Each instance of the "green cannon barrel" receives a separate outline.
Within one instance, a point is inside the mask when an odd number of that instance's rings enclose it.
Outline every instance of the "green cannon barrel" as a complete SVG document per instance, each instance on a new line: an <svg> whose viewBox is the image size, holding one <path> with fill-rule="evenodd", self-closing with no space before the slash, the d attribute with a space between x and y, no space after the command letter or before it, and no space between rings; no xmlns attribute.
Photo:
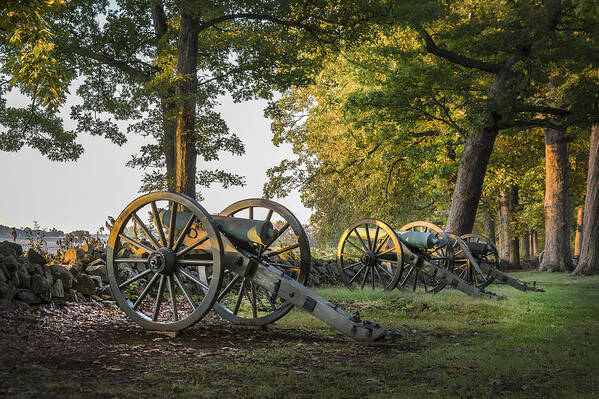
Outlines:
<svg viewBox="0 0 599 399"><path fill-rule="evenodd" d="M405 231L396 231L399 238L404 244L411 248L428 249L432 248L440 243L440 240L436 238L434 234L425 232ZM364 240L368 239L365 228L359 227L356 230L360 237ZM378 241L385 239L386 235L379 234L377 242ZM370 229L370 239L374 239L374 232Z"/></svg>
<svg viewBox="0 0 599 399"><path fill-rule="evenodd" d="M407 231L397 231L398 236L401 241L406 245L411 248L428 249L432 248L440 243L440 240L433 234L425 232Z"/></svg>
<svg viewBox="0 0 599 399"><path fill-rule="evenodd" d="M212 215L213 220L219 229L235 239L244 242L252 242L265 245L271 242L277 232L273 225L270 221L257 220L233 217L228 217L217 215ZM189 212L176 212L177 217L175 225L175 229L180 231L184 229L192 214ZM162 210L160 213L160 217L164 226L168 227L170 223L170 211Z"/></svg>

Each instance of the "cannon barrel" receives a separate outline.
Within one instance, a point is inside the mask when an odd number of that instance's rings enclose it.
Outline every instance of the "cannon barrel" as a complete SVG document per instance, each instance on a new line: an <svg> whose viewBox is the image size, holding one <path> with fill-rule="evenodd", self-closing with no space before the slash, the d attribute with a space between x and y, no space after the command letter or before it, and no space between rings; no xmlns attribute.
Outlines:
<svg viewBox="0 0 599 399"><path fill-rule="evenodd" d="M221 216L217 215L211 215L219 230L239 241L246 242L251 242L266 245L270 243L276 236L277 231L270 221L248 219L242 218ZM184 229L192 214L189 212L176 212L177 218L175 224L175 229L180 231ZM164 227L169 227L171 211L163 210L159 213Z"/></svg>
<svg viewBox="0 0 599 399"><path fill-rule="evenodd" d="M476 255L481 254L485 254L488 252L488 248L487 244L483 243L479 243L470 241L465 241L466 245L471 252Z"/></svg>
<svg viewBox="0 0 599 399"><path fill-rule="evenodd" d="M400 240L406 245L411 248L430 249L439 244L440 240L432 233L412 231L396 231Z"/></svg>
<svg viewBox="0 0 599 399"><path fill-rule="evenodd" d="M395 231L395 232L402 243L413 249L428 249L432 248L440 243L440 240L433 234L425 232L411 231ZM374 238L372 231L367 234L366 229L362 227L358 227L356 230L359 235L363 240L368 239L368 235L370 235L370 239ZM379 239L384 239L384 235L383 237L379 237Z"/></svg>

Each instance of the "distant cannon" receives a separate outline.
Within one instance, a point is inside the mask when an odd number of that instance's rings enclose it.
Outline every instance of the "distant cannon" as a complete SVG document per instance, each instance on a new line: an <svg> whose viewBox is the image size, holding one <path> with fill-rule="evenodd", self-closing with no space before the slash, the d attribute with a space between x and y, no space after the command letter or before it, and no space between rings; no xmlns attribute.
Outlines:
<svg viewBox="0 0 599 399"><path fill-rule="evenodd" d="M307 237L297 218L282 205L264 199L250 199L237 202L224 209L220 215L211 215L192 198L182 194L167 192L156 192L141 196L129 204L116 220L110 234L107 249L107 268L110 286L114 298L122 310L137 323L146 329L162 331L179 331L199 322L212 307L225 319L236 324L264 326L278 320L296 306L316 317L350 337L360 341L373 341L396 334L373 323L360 320L359 316L350 315L334 304L317 295L303 285L309 273L311 261Z"/></svg>
<svg viewBox="0 0 599 399"><path fill-rule="evenodd" d="M397 287L401 288L422 289L428 292L438 292L449 285L472 296L495 296L484 290L495 280L503 282L523 291L531 290L543 291L511 277L497 269L499 259L495 245L483 236L470 234L461 237L443 230L434 224L420 221L407 224L398 230L394 230L382 221L375 219L363 219L352 224L341 236L337 251L337 266L342 279L349 288L367 286L389 290Z"/></svg>
<svg viewBox="0 0 599 399"><path fill-rule="evenodd" d="M407 225L396 231L382 221L375 219L362 219L352 224L341 236L337 250L337 267L343 281L349 288L360 287L382 288L388 290L398 287L415 289L419 288L429 292L437 292L449 285L472 296L497 297L473 285L452 271L454 256L449 236L443 231L427 231L426 226Z"/></svg>

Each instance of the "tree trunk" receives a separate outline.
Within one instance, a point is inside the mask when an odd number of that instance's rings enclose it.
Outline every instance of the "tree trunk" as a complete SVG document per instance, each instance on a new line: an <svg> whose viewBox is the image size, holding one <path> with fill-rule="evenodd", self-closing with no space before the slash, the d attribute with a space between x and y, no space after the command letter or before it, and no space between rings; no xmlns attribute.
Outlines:
<svg viewBox="0 0 599 399"><path fill-rule="evenodd" d="M569 221L568 180L568 167L567 146L564 130L545 129L546 169L545 212L545 240L543 260L540 266L540 270L565 272L572 269L570 246Z"/></svg>
<svg viewBox="0 0 599 399"><path fill-rule="evenodd" d="M584 206L577 206L577 217L575 237L574 250L574 257L579 257L581 252L582 238L583 222Z"/></svg>
<svg viewBox="0 0 599 399"><path fill-rule="evenodd" d="M531 255L532 257L536 257L538 255L537 238L537 232L536 230L532 230L530 236L530 241Z"/></svg>
<svg viewBox="0 0 599 399"><path fill-rule="evenodd" d="M520 265L519 238L515 234L511 234L513 235L511 242L509 244L509 262L511 265L519 267ZM518 186L511 186L510 188L511 202L510 200L511 205L509 223L511 224L512 220L514 217L514 213L519 201L518 196ZM511 226L507 227L511 230Z"/></svg>
<svg viewBox="0 0 599 399"><path fill-rule="evenodd" d="M197 22L193 17L184 14L181 18L178 40L178 54L177 67L178 81L176 93L177 97L177 124L175 137L176 153L176 179L175 190L195 198L196 157L197 159L195 130L196 112L197 77L198 35L196 30Z"/></svg>
<svg viewBox="0 0 599 399"><path fill-rule="evenodd" d="M483 210L483 214L484 230L485 235L490 241L494 243L496 242L495 231L495 221L492 219L487 206L485 206Z"/></svg>
<svg viewBox="0 0 599 399"><path fill-rule="evenodd" d="M478 204L481 196L483 183L489 159L492 152L494 143L499 129L484 127L470 134L466 139L453 196L447 224L447 230L459 235L471 233L474 225Z"/></svg>
<svg viewBox="0 0 599 399"><path fill-rule="evenodd" d="M589 163L587 179L587 186L584 210L582 241L582 246L578 265L574 273L576 275L586 275L599 273L599 125L594 125L592 129L589 158Z"/></svg>
<svg viewBox="0 0 599 399"><path fill-rule="evenodd" d="M177 127L177 120L176 105L172 103L172 98L164 97L160 99L161 101L163 136L161 140L162 149L165 156L166 172L166 180L168 191L174 192L177 190L176 183L176 165L176 149L175 142Z"/></svg>
<svg viewBox="0 0 599 399"><path fill-rule="evenodd" d="M502 190L500 194L500 228L501 236L500 257L501 261L510 263L510 249L512 240L512 236L509 227L509 223L511 215L512 205L511 203L512 197L509 190Z"/></svg>
<svg viewBox="0 0 599 399"><path fill-rule="evenodd" d="M527 230L521 239L520 251L521 251L522 258L527 259L531 258L530 257L530 232L531 231Z"/></svg>
<svg viewBox="0 0 599 399"><path fill-rule="evenodd" d="M501 236L500 257L501 261L508 263L512 266L520 266L519 243L519 239L513 235L510 223L513 217L514 209L517 203L517 186L512 186L508 189L502 190L500 194L500 228Z"/></svg>

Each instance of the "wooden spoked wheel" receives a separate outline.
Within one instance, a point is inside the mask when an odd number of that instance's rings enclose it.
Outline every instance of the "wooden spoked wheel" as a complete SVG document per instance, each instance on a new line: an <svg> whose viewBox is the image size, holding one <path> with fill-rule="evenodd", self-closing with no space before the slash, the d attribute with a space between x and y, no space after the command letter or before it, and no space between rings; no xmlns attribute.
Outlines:
<svg viewBox="0 0 599 399"><path fill-rule="evenodd" d="M421 221L416 221L403 226L399 231L409 231L424 232L432 234L439 240L438 244L429 249L425 249L415 248L411 250L421 256L428 261L438 266L451 271L453 267L454 260L454 256L450 240L448 236L443 229L432 223ZM438 292L446 286L446 283L437 278L437 273L436 271L431 274L425 272L416 265L405 268L402 272L398 282L398 287L415 290L418 288L428 292Z"/></svg>
<svg viewBox="0 0 599 399"><path fill-rule="evenodd" d="M258 262L279 269L286 275L296 280L302 284L306 282L311 266L311 258L308 238L299 220L286 208L280 204L266 199L247 199L236 202L222 211L219 215L258 220L270 221L277 230L275 237L269 243L244 243L243 249L256 257ZM271 292L254 283L248 278L239 275L225 268L223 283L223 288L219 294L214 307L218 314L233 324L262 326L275 322L289 312L293 306L278 296L276 292Z"/></svg>
<svg viewBox="0 0 599 399"><path fill-rule="evenodd" d="M343 281L349 288L366 288L392 290L397 284L399 276L398 272L403 268L403 255L401 245L394 231L385 223L376 219L363 219L354 223L344 232L339 241L337 252L337 265L339 273Z"/></svg>
<svg viewBox="0 0 599 399"><path fill-rule="evenodd" d="M113 297L122 310L137 323L147 329L162 331L177 331L189 327L200 320L212 307L220 290L223 273L222 265L223 251L219 233L210 216L194 199L185 195L168 192L155 192L139 197L128 205L116 220L110 234L107 247L107 272ZM193 224L201 225L205 234L185 243ZM208 267L212 269L212 279L208 282L192 269ZM167 224L162 218L163 213L168 210L170 216ZM180 215L189 215L186 220Z"/></svg>
<svg viewBox="0 0 599 399"><path fill-rule="evenodd" d="M460 237L467 243L465 244L472 243L485 245L485 251L472 251L472 254L479 263L479 265L483 263L493 268L498 268L500 263L498 251L494 243L488 238L482 235L476 234L466 234ZM487 274L483 276L486 284L482 287L484 288L494 281L494 277L487 273Z"/></svg>

